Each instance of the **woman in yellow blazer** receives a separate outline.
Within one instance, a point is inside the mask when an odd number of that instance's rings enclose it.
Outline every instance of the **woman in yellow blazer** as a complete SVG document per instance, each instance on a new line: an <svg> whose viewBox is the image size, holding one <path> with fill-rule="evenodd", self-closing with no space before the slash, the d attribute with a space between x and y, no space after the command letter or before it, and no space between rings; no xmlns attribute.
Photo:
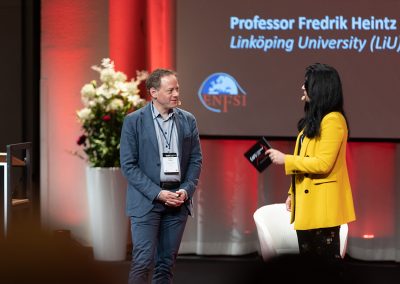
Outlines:
<svg viewBox="0 0 400 284"><path fill-rule="evenodd" d="M325 64L317 63L306 67L305 81L302 87L303 91L302 99L305 103L305 111L304 116L298 123L299 134L296 143L293 155L284 154L274 148L266 151L274 164L284 165L286 175L292 175L292 182L286 202L286 207L291 213L291 221L296 229L301 255L324 256L330 258L340 258L340 242L339 231L341 225L355 220L355 214L351 189L346 162L346 149L348 134L348 128L343 106L343 98L341 82L338 72L332 67Z"/></svg>

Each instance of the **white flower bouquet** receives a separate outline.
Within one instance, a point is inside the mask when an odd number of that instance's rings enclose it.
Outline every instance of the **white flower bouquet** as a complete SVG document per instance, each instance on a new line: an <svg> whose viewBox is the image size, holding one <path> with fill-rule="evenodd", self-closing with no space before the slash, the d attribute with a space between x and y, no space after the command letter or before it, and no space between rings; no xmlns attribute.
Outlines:
<svg viewBox="0 0 400 284"><path fill-rule="evenodd" d="M146 71L137 71L137 77L127 81L127 77L123 72L115 71L114 64L108 57L101 61L101 66L92 66L92 69L96 71L100 74L100 80L99 85L95 79L89 83L84 85L81 90L81 96L83 108L76 112L79 121L82 127L83 133L77 140L77 144L83 147L86 157L75 152L80 157L87 160L91 167L120 167L119 154L119 145L121 130L124 118L127 114L136 110L142 107L146 104L146 100L141 98L139 84L147 78L148 74Z"/></svg>

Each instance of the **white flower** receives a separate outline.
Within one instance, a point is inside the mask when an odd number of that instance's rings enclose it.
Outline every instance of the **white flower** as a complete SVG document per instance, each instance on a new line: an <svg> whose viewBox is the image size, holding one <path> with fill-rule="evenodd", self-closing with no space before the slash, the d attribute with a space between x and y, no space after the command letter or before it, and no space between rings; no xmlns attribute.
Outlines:
<svg viewBox="0 0 400 284"><path fill-rule="evenodd" d="M114 62L109 58L103 58L101 64L104 68L109 69L114 69Z"/></svg>
<svg viewBox="0 0 400 284"><path fill-rule="evenodd" d="M87 107L91 108L95 107L98 102L97 103L98 99L98 98L95 99L88 102Z"/></svg>
<svg viewBox="0 0 400 284"><path fill-rule="evenodd" d="M130 95L134 95L139 94L139 90L138 86L139 82L133 80L127 83L126 84L126 93L127 91Z"/></svg>
<svg viewBox="0 0 400 284"><path fill-rule="evenodd" d="M123 100L117 98L112 100L111 100L109 104L107 105L106 110L107 111L114 111L120 109L122 109L124 105L124 104Z"/></svg>
<svg viewBox="0 0 400 284"><path fill-rule="evenodd" d="M112 69L102 69L100 73L100 79L102 82L110 84L111 83L114 81L116 75L114 70Z"/></svg>
<svg viewBox="0 0 400 284"><path fill-rule="evenodd" d="M77 111L77 115L78 117L81 121L85 121L90 119L94 117L94 116L90 108L84 107L86 108L80 109L82 110Z"/></svg>
<svg viewBox="0 0 400 284"><path fill-rule="evenodd" d="M116 82L125 82L127 80L127 76L122 72L119 71L115 73L115 77L114 78Z"/></svg>
<svg viewBox="0 0 400 284"><path fill-rule="evenodd" d="M132 105L136 107L137 106L145 100L141 99L139 95L136 94L134 95L127 96L129 97L127 98L130 103L132 103Z"/></svg>
<svg viewBox="0 0 400 284"><path fill-rule="evenodd" d="M95 87L90 83L91 84L86 84L82 87L81 91L81 95L87 97L94 97L95 93Z"/></svg>
<svg viewBox="0 0 400 284"><path fill-rule="evenodd" d="M103 96L100 96L96 97L96 98L94 102L99 105L102 105L104 103L105 99Z"/></svg>
<svg viewBox="0 0 400 284"><path fill-rule="evenodd" d="M121 91L122 92L127 92L128 88L127 87L127 83L123 82L116 82L115 84L115 88Z"/></svg>
<svg viewBox="0 0 400 284"><path fill-rule="evenodd" d="M82 87L81 92L81 97L82 101L85 106L89 105L90 101L96 96L96 90L93 84L86 84Z"/></svg>
<svg viewBox="0 0 400 284"><path fill-rule="evenodd" d="M111 99L113 95L115 95L119 93L119 91L117 88L110 86L105 85L107 84L103 84L96 90L97 96L102 96L107 99Z"/></svg>

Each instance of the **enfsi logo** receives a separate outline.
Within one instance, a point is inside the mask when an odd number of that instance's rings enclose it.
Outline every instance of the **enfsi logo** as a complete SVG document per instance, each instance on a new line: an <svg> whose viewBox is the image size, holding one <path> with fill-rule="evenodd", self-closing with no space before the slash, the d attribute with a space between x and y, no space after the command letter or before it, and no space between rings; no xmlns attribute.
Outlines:
<svg viewBox="0 0 400 284"><path fill-rule="evenodd" d="M233 77L225 73L214 73L204 80L198 92L199 99L205 107L209 110L213 112L219 113L223 112L224 113L228 112L230 108L235 107L242 107L246 106L246 94L244 91Z"/></svg>

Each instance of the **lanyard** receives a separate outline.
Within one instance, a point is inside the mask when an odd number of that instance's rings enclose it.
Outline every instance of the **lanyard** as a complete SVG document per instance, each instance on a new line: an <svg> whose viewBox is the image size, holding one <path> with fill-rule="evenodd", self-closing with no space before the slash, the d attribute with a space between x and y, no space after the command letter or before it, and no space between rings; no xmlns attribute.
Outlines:
<svg viewBox="0 0 400 284"><path fill-rule="evenodd" d="M165 135L164 131L159 122L157 117L155 117L155 119L159 128L159 129L163 136L166 142L166 144L169 150L170 150L171 146L172 134L175 122L175 118L173 115L172 120L171 127L170 131L169 140L168 140L166 135ZM153 105L151 105L152 107L153 114L155 115L154 112Z"/></svg>

